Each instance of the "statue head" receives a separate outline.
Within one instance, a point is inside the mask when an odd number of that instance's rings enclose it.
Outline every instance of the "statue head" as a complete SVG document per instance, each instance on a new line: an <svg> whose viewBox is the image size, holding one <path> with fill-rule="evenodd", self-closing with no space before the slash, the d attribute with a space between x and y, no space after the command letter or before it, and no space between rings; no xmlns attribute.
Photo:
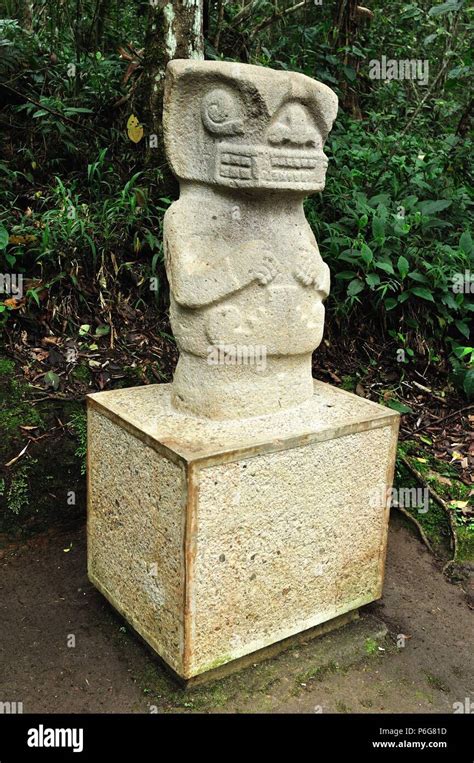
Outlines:
<svg viewBox="0 0 474 763"><path fill-rule="evenodd" d="M330 88L302 74L228 62L175 60L168 63L164 116L165 139L167 155L174 173L180 181L193 181L219 186L250 191L296 192L302 195L322 190L324 186L327 162L323 147L337 113L337 97Z"/></svg>

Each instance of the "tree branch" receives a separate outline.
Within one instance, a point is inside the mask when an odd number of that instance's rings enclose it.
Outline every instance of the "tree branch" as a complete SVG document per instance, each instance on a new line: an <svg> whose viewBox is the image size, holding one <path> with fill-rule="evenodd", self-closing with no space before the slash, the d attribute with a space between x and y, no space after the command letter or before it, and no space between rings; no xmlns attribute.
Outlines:
<svg viewBox="0 0 474 763"><path fill-rule="evenodd" d="M89 125L78 122L52 109L29 96L19 91L4 83L1 83L0 87L3 87L20 97L32 103L40 109L42 109L48 112L62 120L71 124L77 128L84 129L84 128L92 132L102 138L104 136L94 128Z"/></svg>
<svg viewBox="0 0 474 763"><path fill-rule="evenodd" d="M294 5L281 11L275 11L271 16L267 17L260 22L251 30L250 35L252 37L263 29L275 22L280 20L286 16L300 9L309 4L313 0L302 0Z"/></svg>

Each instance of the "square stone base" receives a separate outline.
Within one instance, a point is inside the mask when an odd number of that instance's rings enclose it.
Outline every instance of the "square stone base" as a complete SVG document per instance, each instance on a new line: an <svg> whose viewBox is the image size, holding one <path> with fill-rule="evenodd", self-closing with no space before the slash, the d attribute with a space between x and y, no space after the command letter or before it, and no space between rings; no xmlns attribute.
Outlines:
<svg viewBox="0 0 474 763"><path fill-rule="evenodd" d="M317 381L312 399L303 405L278 414L239 421L216 422L194 418L175 411L170 404L170 385L155 385L94 394L88 397L88 577L179 677L188 680L357 609L382 595L388 521L387 491L393 479L399 416L389 409Z"/></svg>

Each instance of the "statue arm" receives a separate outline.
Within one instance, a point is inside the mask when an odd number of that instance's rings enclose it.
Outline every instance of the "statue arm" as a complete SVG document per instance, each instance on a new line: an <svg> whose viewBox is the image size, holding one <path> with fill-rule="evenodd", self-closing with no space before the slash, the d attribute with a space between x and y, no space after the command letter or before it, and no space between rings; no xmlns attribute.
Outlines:
<svg viewBox="0 0 474 763"><path fill-rule="evenodd" d="M165 237L165 256L166 268L171 290L174 298L179 305L193 309L204 307L220 301L224 298L241 290L253 282L268 283L276 274L275 264L270 254L266 251L262 242L251 241L235 250L226 250L222 256L213 260L205 244L216 246L215 239L206 241L203 236L192 236L185 238L169 232Z"/></svg>

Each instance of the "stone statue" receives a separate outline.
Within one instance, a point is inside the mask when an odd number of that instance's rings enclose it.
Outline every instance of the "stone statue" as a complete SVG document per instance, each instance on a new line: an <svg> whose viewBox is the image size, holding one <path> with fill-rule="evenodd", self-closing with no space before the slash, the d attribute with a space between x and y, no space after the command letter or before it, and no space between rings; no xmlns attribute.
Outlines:
<svg viewBox="0 0 474 763"><path fill-rule="evenodd" d="M297 73L232 63L176 60L168 64L164 108L165 140L168 160L180 184L180 197L166 212L164 224L165 263L171 291L171 324L180 352L172 389L172 404L179 410L202 418L236 419L273 413L300 404L312 396L311 352L321 343L324 324L324 300L329 292L329 269L320 256L314 235L304 216L303 197L323 189L328 161L322 149L337 113L337 97L327 86Z"/></svg>
<svg viewBox="0 0 474 763"><path fill-rule="evenodd" d="M337 98L329 88L303 75L232 63L177 60L168 65L164 117L168 161L180 182L181 196L166 212L164 227L166 265L171 289L171 323L181 353L173 383L105 391L88 396L88 577L183 682L193 685L258 659L289 644L344 625L357 617L357 610L382 595L389 514L388 496L394 473L399 413L348 392L311 378L311 355L322 339L329 275L303 211L304 196L323 189L327 164L322 148L337 111Z"/></svg>

